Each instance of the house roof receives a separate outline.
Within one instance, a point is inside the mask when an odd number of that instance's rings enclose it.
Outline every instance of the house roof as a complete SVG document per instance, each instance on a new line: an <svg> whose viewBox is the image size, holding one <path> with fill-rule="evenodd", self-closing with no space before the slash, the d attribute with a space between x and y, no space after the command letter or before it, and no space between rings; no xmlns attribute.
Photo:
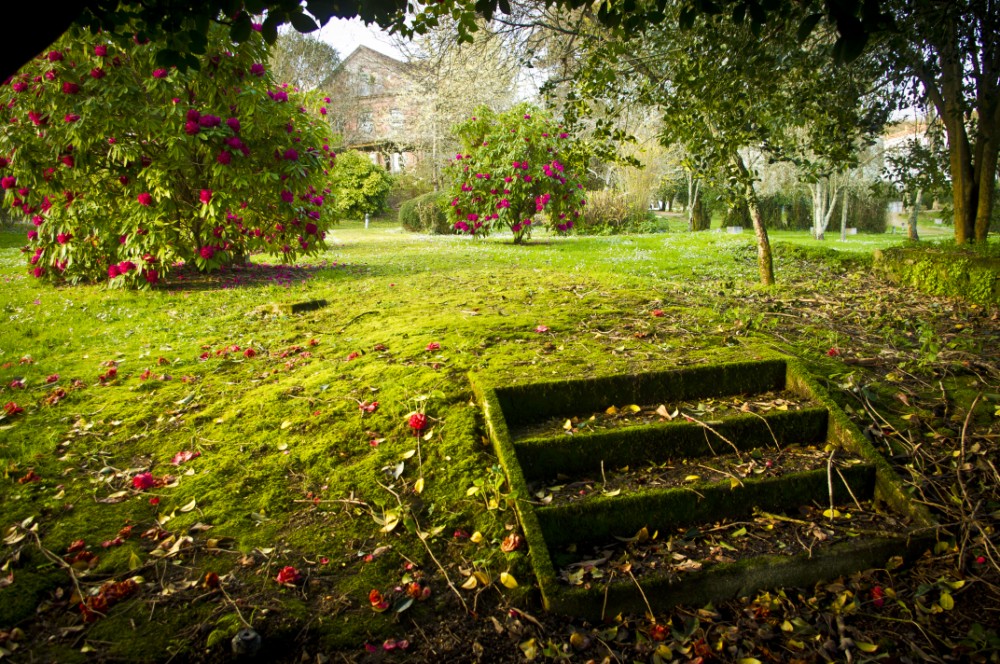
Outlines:
<svg viewBox="0 0 1000 664"><path fill-rule="evenodd" d="M380 52L364 45L359 45L340 62L334 73L343 69L351 62L356 59L364 57L373 58L380 61L385 66L402 69L409 68L409 64L398 59Z"/></svg>

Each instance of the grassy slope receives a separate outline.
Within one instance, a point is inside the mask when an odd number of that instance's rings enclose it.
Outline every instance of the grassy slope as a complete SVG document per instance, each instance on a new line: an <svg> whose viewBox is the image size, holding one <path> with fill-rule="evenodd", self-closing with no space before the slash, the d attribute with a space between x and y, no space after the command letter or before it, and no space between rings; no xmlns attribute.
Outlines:
<svg viewBox="0 0 1000 664"><path fill-rule="evenodd" d="M323 260L336 264L297 284L127 293L91 287L53 289L25 277L17 236L0 233L1 325L0 402L17 401L27 412L0 422L0 523L6 527L33 516L44 547L60 555L80 537L100 556L97 566L81 578L86 591L108 578L127 578L131 561L146 581L143 597L96 623L86 635L108 656L134 658L137 653L198 650L219 619L227 636L237 627L230 602L191 602L205 592L196 585L207 571L218 571L257 629L297 629L320 605L326 615L311 625L326 646L349 648L394 634L392 620L371 620L367 590L398 584L404 560L418 561L430 577L435 569L408 522L385 534L375 520L398 508L395 493L414 503L422 530L441 529L427 541L455 578L459 569L512 570L527 587L529 570L523 555L500 553L497 543L514 524L512 514L465 490L496 479L495 461L482 444L465 372L484 371L500 383L558 376L618 373L746 353L740 344L763 319L724 292L747 289L756 271L750 236L669 234L635 237L545 239L519 248L504 241L404 235L392 228L347 226L332 233ZM24 546L12 585L0 591L0 629L32 616L37 601L54 601L56 588L68 589L66 573L43 561L37 547ZM100 547L128 523L139 533L172 515L162 526L179 538L196 522L214 526L194 538L234 538L232 552L196 551L160 562L148 555L154 544L134 536L118 547ZM822 287L833 274L791 249L778 251L778 280L807 280ZM851 262L901 237L854 236L846 243L827 241ZM261 305L324 298L328 306L301 315L279 316L260 310ZM132 493L131 476L144 470L177 478L177 485ZM419 442L406 427L406 416L420 405L432 419L433 434ZM294 565L310 577L299 591L279 588L272 578L283 565ZM445 584L436 576L433 602L413 608L419 618L451 601ZM73 611L52 610L42 615L49 627L78 623ZM78 654L59 640L44 648L65 662ZM202 456L178 467L169 462L180 450L198 450ZM118 377L102 386L97 379L111 359L118 363ZM451 537L456 528L486 535L480 545ZM258 357L215 353L229 345L257 349ZM43 405L44 397L62 386L69 395L56 405ZM832 333L813 341L819 350L845 341ZM774 240L816 245L800 235L774 233ZM405 470L395 482L382 471L404 460ZM366 562L364 555L388 544L393 551ZM26 391L5 388L15 377L27 380ZM379 401L377 412L363 413L357 403ZM418 498L411 489L419 476L427 487ZM19 484L30 469L43 479ZM122 502L97 502L128 490ZM653 307L668 311L665 318L650 318Z"/></svg>

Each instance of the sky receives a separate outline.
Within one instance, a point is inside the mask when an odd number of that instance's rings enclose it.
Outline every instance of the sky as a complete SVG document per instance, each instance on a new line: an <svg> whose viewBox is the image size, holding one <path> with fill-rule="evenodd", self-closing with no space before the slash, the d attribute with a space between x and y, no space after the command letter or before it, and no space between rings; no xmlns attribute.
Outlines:
<svg viewBox="0 0 1000 664"><path fill-rule="evenodd" d="M333 18L316 34L320 39L334 47L342 59L347 57L358 45L363 45L387 55L402 59L402 55L398 49L393 46L391 37L374 26L367 28L359 18L349 20Z"/></svg>

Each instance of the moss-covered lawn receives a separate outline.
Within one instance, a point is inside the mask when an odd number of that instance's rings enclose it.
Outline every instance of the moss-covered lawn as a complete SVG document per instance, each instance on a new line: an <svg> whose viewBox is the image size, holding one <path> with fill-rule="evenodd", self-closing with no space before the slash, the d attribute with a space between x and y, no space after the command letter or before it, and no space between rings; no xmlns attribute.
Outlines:
<svg viewBox="0 0 1000 664"><path fill-rule="evenodd" d="M329 235L329 249L306 270L259 267L204 280L190 276L166 289L136 294L93 287L50 288L25 276L20 233L0 232L0 404L17 404L0 423L0 647L29 661L213 661L229 658L231 637L246 624L261 634L266 659L324 661L324 657L512 661L528 656L630 661L714 656L724 660L871 656L853 642L943 654L972 652L995 640L997 561L985 530L1000 504L989 486L997 461L998 323L995 312L885 287L869 275L870 251L904 238L854 236L846 243L775 234L779 288L769 292L754 286L755 254L750 235L668 233L641 237L539 238L525 247L497 239L413 236L378 223L370 230L348 224ZM476 370L499 384L620 373L751 356L774 349L801 358L819 374L884 450L892 450L901 473L947 524L965 520L915 572L872 572L833 586L763 596L714 608L688 607L653 623L641 615L596 626L542 616L533 602L531 571L523 548L505 553L500 544L518 529L504 480L484 437L466 373ZM294 315L273 306L320 300L326 305ZM902 609L889 597L874 604L873 587L898 594ZM389 610L375 611L370 591L383 593ZM419 410L428 424L418 433L408 423Z"/></svg>

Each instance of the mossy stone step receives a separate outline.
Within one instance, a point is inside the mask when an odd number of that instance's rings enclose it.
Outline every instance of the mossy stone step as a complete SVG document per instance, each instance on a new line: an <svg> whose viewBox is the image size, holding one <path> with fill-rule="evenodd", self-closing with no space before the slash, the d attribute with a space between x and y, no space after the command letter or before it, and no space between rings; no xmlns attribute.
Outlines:
<svg viewBox="0 0 1000 664"><path fill-rule="evenodd" d="M645 610L646 602L661 609L679 603L696 604L749 594L762 588L807 584L883 564L894 554L912 560L932 543L938 526L925 507L913 501L895 472L828 395L795 361L779 356L768 360L693 367L644 374L496 387L477 375L469 376L485 417L485 426L517 500L515 507L525 535L545 608L596 619L623 610ZM744 479L742 487L728 482L691 484L681 488L655 489L582 499L541 507L531 500L527 479L598 473L602 462L610 468L705 456L706 446L723 455L733 452L730 445L698 423L651 424L562 437L513 439L510 428L533 427L551 418L602 410L615 403L658 403L760 393L785 390L818 407L725 418L710 426L742 450L778 444L809 443L832 446L863 461L829 476L825 468L773 477ZM661 529L739 518L757 509L778 512L829 501L828 477L837 503L868 499L902 517L896 521L908 524L898 536L880 534L836 544L810 557L759 555L735 563L717 564L681 578L652 574L642 577L640 593L634 580L594 583L588 588L563 584L554 566L552 552L570 544L633 535L642 528Z"/></svg>
<svg viewBox="0 0 1000 664"><path fill-rule="evenodd" d="M761 415L740 415L711 423L711 431L701 424L690 422L673 422L636 426L570 436L514 440L514 446L525 476L529 481L563 475L577 475L599 471L601 467L610 468L658 462L684 457L704 457L733 451L729 441L741 452L769 446L783 447L793 443L814 443L826 440L829 412L824 408L807 408L796 411L774 411Z"/></svg>
<svg viewBox="0 0 1000 664"><path fill-rule="evenodd" d="M590 542L632 536L643 527L664 532L677 527L716 521L723 518L738 519L751 515L757 509L772 512L790 510L818 499L829 500L828 479L833 486L834 501L838 503L852 501L852 495L861 501L873 497L875 482L875 468L868 463L842 469L829 479L826 470L807 471L775 478L747 479L735 487L728 482L699 482L683 487L651 490L614 496L598 496L560 505L535 508L535 512L546 543L551 548L575 542Z"/></svg>

